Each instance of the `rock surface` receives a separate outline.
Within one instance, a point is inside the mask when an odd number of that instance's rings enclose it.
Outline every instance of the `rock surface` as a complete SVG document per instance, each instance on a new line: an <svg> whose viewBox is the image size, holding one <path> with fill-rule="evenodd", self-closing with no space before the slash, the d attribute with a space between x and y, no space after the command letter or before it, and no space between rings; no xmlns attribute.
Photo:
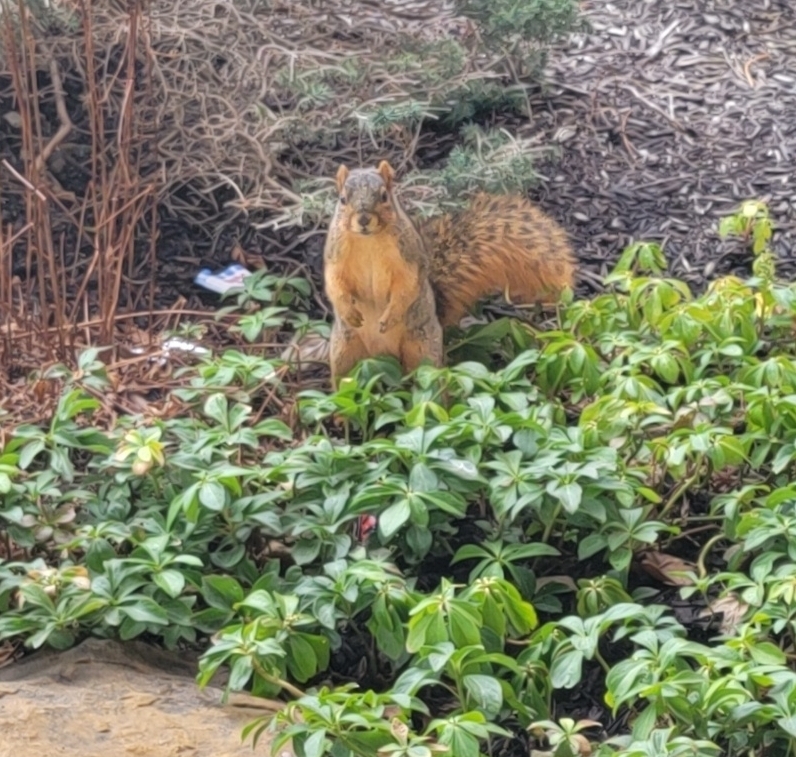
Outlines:
<svg viewBox="0 0 796 757"><path fill-rule="evenodd" d="M199 689L194 679L196 663L138 642L119 643L92 639L67 652L37 654L0 670L0 757L40 757L46 755L69 757L235 757L254 754L269 755L265 734L253 753L250 741L241 742L241 730L248 722L270 711L252 705L254 700L236 697L237 704L221 705L221 689Z"/></svg>

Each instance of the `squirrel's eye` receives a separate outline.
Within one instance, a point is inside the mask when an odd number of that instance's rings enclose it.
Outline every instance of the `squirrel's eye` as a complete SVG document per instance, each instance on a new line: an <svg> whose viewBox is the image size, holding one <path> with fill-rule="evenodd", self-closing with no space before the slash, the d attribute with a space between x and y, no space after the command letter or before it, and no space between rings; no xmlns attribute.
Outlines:
<svg viewBox="0 0 796 757"><path fill-rule="evenodd" d="M382 190L381 197L381 202L385 204L388 200L388 194L386 190Z"/></svg>
<svg viewBox="0 0 796 757"><path fill-rule="evenodd" d="M346 198L343 194L339 197L339 201L341 205L345 205L346 203Z"/></svg>

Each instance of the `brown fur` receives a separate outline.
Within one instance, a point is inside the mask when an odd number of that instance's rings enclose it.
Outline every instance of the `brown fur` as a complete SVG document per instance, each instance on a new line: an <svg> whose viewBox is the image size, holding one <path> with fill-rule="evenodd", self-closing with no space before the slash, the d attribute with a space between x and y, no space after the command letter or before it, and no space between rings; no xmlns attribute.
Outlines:
<svg viewBox="0 0 796 757"><path fill-rule="evenodd" d="M428 275L429 257L425 245L416 228L393 196L393 169L384 160L377 169L337 170L337 186L340 197L328 234L324 254L324 274L326 291L333 305L335 316L330 343L330 360L334 384L362 358L390 354L400 360L405 371L414 370L425 358L437 366L442 364L442 331L435 313L435 302Z"/></svg>
<svg viewBox="0 0 796 757"><path fill-rule="evenodd" d="M575 269L574 256L564 231L550 218L521 197L479 194L466 210L456 215L432 219L418 229L405 213L394 193L394 170L383 160L376 169L339 169L335 180L340 199L328 231L324 255L324 282L335 313L330 344L330 361L334 384L361 359L378 355L394 355L407 371L413 370L425 359L438 366L442 363L442 327L456 325L464 314L483 297L503 293L509 301L525 304L556 299L564 288L572 286Z"/></svg>
<svg viewBox="0 0 796 757"><path fill-rule="evenodd" d="M475 303L489 295L504 294L509 301L519 304L556 300L564 288L572 287L575 270L575 259L566 234L556 222L521 197L478 194L463 213L430 219L422 226L421 232L433 253L430 277L436 295L438 317L443 327L455 325Z"/></svg>

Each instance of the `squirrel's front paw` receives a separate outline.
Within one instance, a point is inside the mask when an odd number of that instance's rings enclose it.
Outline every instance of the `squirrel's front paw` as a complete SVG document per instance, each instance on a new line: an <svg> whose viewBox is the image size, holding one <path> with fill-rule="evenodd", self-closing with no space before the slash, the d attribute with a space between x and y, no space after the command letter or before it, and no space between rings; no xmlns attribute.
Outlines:
<svg viewBox="0 0 796 757"><path fill-rule="evenodd" d="M363 323L363 315L358 309L354 308L347 312L345 319L346 322L350 327L357 328L361 327Z"/></svg>
<svg viewBox="0 0 796 757"><path fill-rule="evenodd" d="M383 334L397 326L405 318L404 314L393 307L389 307L384 310L379 321L379 333Z"/></svg>

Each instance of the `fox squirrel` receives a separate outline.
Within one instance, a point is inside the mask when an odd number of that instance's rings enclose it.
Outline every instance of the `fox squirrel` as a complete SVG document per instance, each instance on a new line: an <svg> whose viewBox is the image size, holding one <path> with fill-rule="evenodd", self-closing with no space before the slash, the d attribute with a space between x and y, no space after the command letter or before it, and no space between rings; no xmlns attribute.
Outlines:
<svg viewBox="0 0 796 757"><path fill-rule="evenodd" d="M565 232L551 219L522 197L479 194L463 213L431 219L418 226L409 217L395 196L394 170L386 160L377 167L350 170L341 164L335 179L339 200L328 231L324 251L324 285L335 312L330 342L330 365L334 384L363 358L389 354L399 359L405 371L413 371L424 359L439 367L443 359L442 333L445 326L455 325L475 303L487 295L505 293L508 299L529 303L557 297L565 287L571 287L576 263Z"/></svg>

